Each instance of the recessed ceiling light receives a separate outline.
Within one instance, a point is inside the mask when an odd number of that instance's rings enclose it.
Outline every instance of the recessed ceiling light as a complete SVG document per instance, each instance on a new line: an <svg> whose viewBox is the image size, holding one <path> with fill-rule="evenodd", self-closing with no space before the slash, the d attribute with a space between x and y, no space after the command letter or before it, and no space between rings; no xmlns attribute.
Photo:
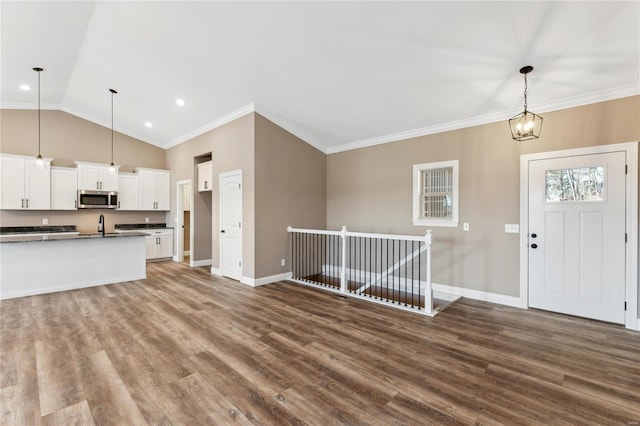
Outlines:
<svg viewBox="0 0 640 426"><path fill-rule="evenodd" d="M153 126L151 122L146 122L145 125L147 128L152 128L152 126Z"/></svg>
<svg viewBox="0 0 640 426"><path fill-rule="evenodd" d="M30 91L31 89L31 87L27 84L22 84L18 87L22 90L25 91Z"/></svg>
<svg viewBox="0 0 640 426"><path fill-rule="evenodd" d="M183 99L179 98L175 100L176 104L176 105L181 106L181 107L185 105L185 103Z"/></svg>

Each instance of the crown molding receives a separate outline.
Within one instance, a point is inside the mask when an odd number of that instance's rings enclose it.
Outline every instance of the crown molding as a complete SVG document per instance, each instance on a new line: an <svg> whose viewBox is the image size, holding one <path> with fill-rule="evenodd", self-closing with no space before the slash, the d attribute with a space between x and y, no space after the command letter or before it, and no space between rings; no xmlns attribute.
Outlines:
<svg viewBox="0 0 640 426"><path fill-rule="evenodd" d="M508 120L516 112L511 110L474 117L470 118L391 134L353 142L328 148L325 153L331 154L393 142L465 128ZM617 99L639 95L640 89L639 85L629 85L603 91L593 92L580 96L560 100L537 105L531 108L538 113L549 112Z"/></svg>
<svg viewBox="0 0 640 426"><path fill-rule="evenodd" d="M162 148L167 149L178 145L192 139L209 131L213 130L248 114L255 112L255 105L253 102L238 109L220 117L213 121L208 123L161 146Z"/></svg>
<svg viewBox="0 0 640 426"><path fill-rule="evenodd" d="M60 110L66 113L70 114L111 130L111 123L98 120L94 119L94 118L70 108L65 107L61 107ZM163 147L154 142L148 139L148 137L137 132L126 131L121 131L114 127L114 131L126 136L130 137L155 146L161 148Z"/></svg>

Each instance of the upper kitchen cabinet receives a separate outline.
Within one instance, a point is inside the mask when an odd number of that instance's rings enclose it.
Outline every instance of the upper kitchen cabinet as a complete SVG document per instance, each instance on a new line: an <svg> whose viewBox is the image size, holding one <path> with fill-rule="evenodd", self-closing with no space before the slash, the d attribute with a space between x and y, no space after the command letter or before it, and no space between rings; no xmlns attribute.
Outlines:
<svg viewBox="0 0 640 426"><path fill-rule="evenodd" d="M138 175L139 191L139 201L138 205L140 210L161 210L166 211L170 210L170 185L171 177L170 172L166 170L142 168L136 168L135 170Z"/></svg>
<svg viewBox="0 0 640 426"><path fill-rule="evenodd" d="M87 190L118 191L118 165L114 173L109 170L109 165L97 163L80 162L76 162L78 173L78 190Z"/></svg>
<svg viewBox="0 0 640 426"><path fill-rule="evenodd" d="M208 161L206 162L200 163L197 165L198 177L198 192L208 191L212 191L212 184L213 168L212 161Z"/></svg>
<svg viewBox="0 0 640 426"><path fill-rule="evenodd" d="M51 159L45 159L43 166L36 166L34 157L8 154L0 154L0 209L26 210L48 210L50 206L50 181Z"/></svg>
<svg viewBox="0 0 640 426"><path fill-rule="evenodd" d="M59 167L51 166L51 199L50 210L77 210L77 169L73 168Z"/></svg>
<svg viewBox="0 0 640 426"><path fill-rule="evenodd" d="M139 210L139 176L133 173L119 173L118 178L118 210Z"/></svg>

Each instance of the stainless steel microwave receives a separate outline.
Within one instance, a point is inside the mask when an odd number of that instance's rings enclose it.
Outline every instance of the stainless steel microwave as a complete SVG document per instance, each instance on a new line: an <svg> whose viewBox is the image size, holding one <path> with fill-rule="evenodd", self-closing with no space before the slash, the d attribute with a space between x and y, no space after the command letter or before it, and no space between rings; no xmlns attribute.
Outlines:
<svg viewBox="0 0 640 426"><path fill-rule="evenodd" d="M100 191L78 190L78 208L98 208L117 209L118 203L117 192L111 191Z"/></svg>

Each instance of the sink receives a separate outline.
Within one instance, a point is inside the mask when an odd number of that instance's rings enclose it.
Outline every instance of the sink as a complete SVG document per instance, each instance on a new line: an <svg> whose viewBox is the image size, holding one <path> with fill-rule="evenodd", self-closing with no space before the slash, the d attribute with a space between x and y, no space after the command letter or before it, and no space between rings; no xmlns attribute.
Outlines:
<svg viewBox="0 0 640 426"><path fill-rule="evenodd" d="M101 238L104 236L100 233L92 233L88 234L81 234L79 235L85 237L90 238ZM104 237L113 237L119 235L116 233L106 233L105 232Z"/></svg>

